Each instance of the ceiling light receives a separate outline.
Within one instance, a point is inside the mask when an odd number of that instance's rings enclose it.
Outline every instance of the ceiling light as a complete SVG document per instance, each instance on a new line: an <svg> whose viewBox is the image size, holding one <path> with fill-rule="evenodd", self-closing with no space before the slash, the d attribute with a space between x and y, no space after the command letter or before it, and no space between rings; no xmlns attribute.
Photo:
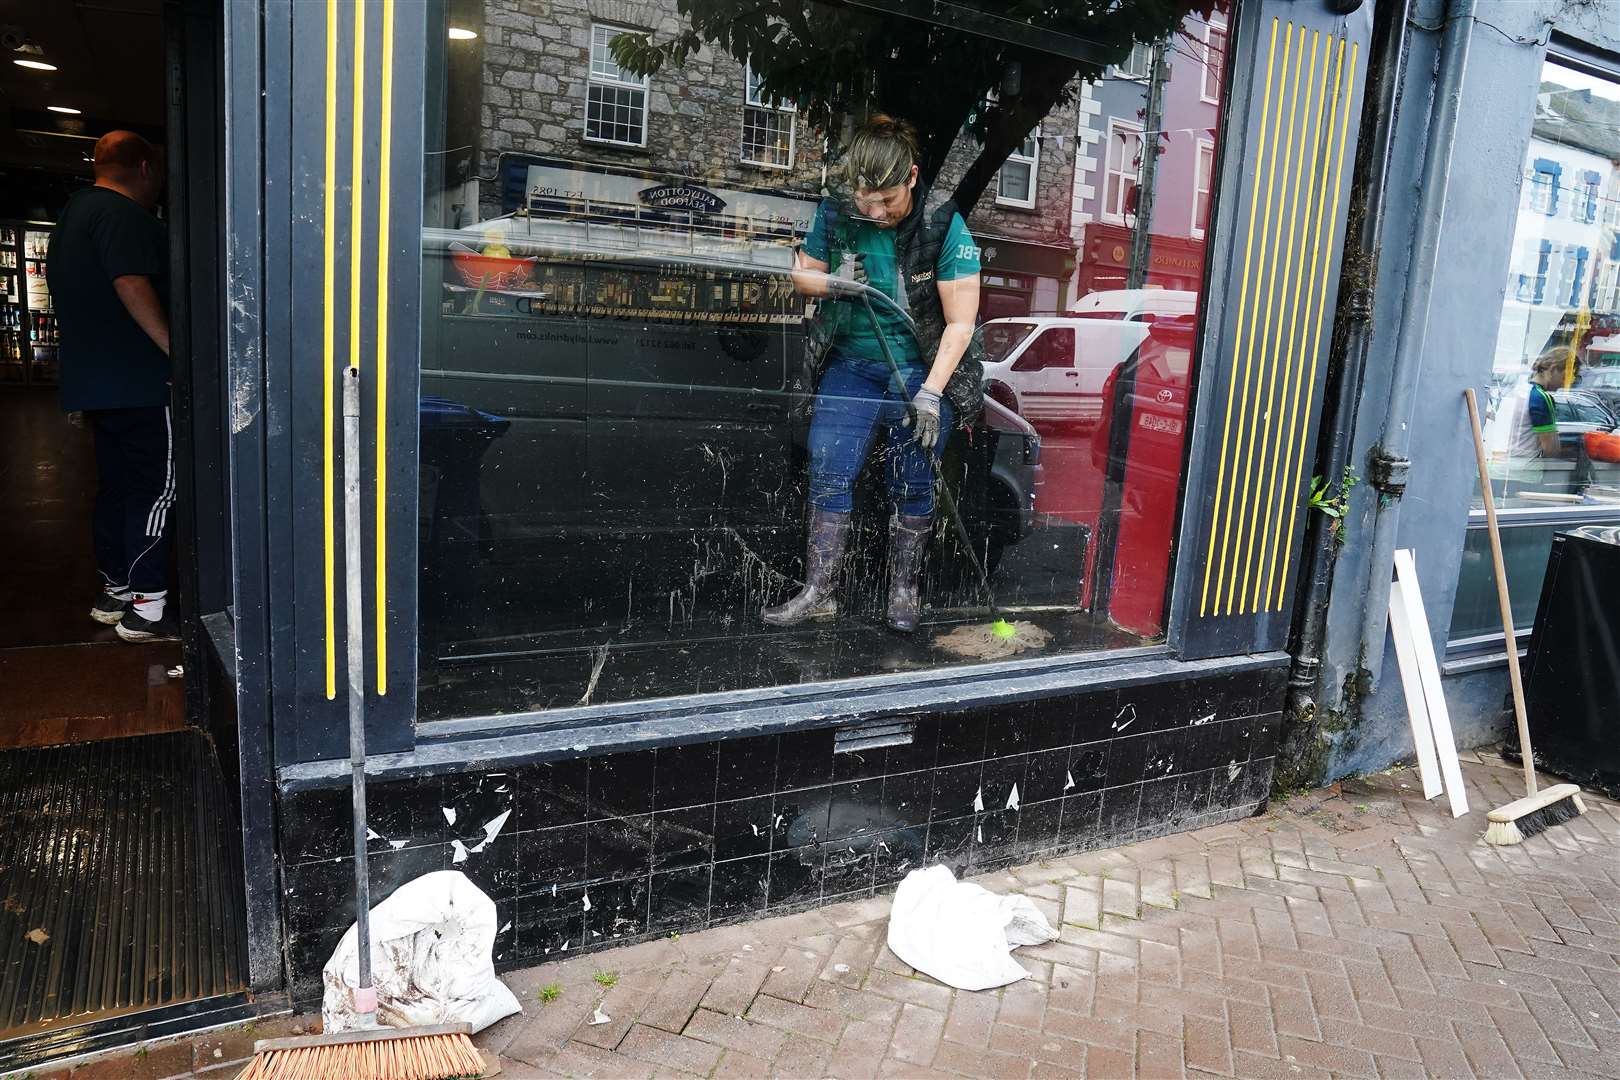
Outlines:
<svg viewBox="0 0 1620 1080"><path fill-rule="evenodd" d="M448 30L448 37L453 40L472 40L477 38L478 34L474 31L459 27L452 26Z"/></svg>
<svg viewBox="0 0 1620 1080"><path fill-rule="evenodd" d="M34 70L47 71L54 71L58 70L55 65L41 61L22 59L15 59L14 63L18 66Z"/></svg>
<svg viewBox="0 0 1620 1080"><path fill-rule="evenodd" d="M47 106L48 111L69 115L81 115L81 110L76 108L56 105Z"/></svg>

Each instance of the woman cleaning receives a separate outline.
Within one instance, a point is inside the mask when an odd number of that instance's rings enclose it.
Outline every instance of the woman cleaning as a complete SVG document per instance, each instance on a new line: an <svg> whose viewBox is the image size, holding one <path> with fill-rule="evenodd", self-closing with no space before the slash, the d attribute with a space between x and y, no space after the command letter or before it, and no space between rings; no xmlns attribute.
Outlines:
<svg viewBox="0 0 1620 1080"><path fill-rule="evenodd" d="M982 408L981 363L970 351L979 297L979 251L952 201L926 212L927 188L919 182L917 135L910 124L879 114L855 135L840 166L849 197L824 199L796 259L792 279L797 292L820 301L807 331L807 384L815 392L809 443L810 514L804 588L784 603L761 611L765 623L780 627L836 615L835 578L851 532L853 485L879 432L884 439L882 460L894 504L888 562L890 585L886 621L896 632L914 631L921 608L918 574L934 511L934 478L952 423L971 426ZM869 288L884 297L862 297Z"/></svg>

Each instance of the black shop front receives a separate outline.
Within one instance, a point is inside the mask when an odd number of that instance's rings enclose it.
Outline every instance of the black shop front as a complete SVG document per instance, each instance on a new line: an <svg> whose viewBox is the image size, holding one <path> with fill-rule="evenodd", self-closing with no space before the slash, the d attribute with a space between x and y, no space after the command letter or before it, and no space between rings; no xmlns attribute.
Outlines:
<svg viewBox="0 0 1620 1080"><path fill-rule="evenodd" d="M878 892L929 862L966 873L1245 817L1267 799L1284 686L1286 648L1344 230L1371 15L1333 15L1331 4L1246 0L1229 10L1231 55L1220 58L1220 169L1207 192L1209 237L1173 288L1197 294L1197 313L1144 320L1029 310L1001 337L978 330L986 367L1072 408L1037 414L992 398L928 465L935 498L918 574L922 622L910 635L887 629L898 444L880 420L855 480L831 617L767 626L759 614L801 588L828 391L804 373L806 325L826 314L793 276L797 250L847 239L812 235L852 133L878 111L918 125L919 194L971 211L1019 185L1070 251L1071 185L1034 180L1078 148L1041 125L1139 40L1193 32L1211 13L1195 5L1114 5L1108 32L1061 15L1028 27L968 7L811 3L814 24L837 33L795 34L803 4L767 5L759 34L737 32L726 6L619 0L462 0L424 4L232 4L225 40L229 116L223 153L233 605L213 630L231 671L240 733L250 949L256 979L311 1001L322 965L353 916L346 733L345 582L363 587L373 898L431 870L461 870L497 903L499 967ZM344 521L338 382L349 366L362 383L361 515ZM860 79L820 54L826 41L863 42ZM966 241L940 280L994 273ZM977 634L993 607L1019 630L1012 646ZM344 566L347 531L361 532L362 565Z"/></svg>

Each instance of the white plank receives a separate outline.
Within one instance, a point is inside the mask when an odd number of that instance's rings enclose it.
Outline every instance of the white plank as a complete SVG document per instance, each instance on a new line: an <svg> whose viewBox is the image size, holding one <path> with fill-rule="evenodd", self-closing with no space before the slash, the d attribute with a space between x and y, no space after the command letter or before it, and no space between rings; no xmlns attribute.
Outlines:
<svg viewBox="0 0 1620 1080"><path fill-rule="evenodd" d="M1443 788L1426 701L1424 697L1412 632L1407 614L1403 584L1397 579L1391 583L1388 615L1417 759L1424 797L1431 800L1442 793Z"/></svg>
<svg viewBox="0 0 1620 1080"><path fill-rule="evenodd" d="M1453 816L1459 818L1468 812L1467 800L1437 661L1422 600L1412 552L1404 548L1395 553L1396 578L1403 586L1401 592L1412 635L1420 678L1443 780Z"/></svg>

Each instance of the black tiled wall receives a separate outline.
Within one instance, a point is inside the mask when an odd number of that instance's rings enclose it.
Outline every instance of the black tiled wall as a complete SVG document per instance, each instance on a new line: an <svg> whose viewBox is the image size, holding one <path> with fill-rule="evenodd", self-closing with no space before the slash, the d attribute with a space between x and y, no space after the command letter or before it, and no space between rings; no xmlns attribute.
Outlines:
<svg viewBox="0 0 1620 1080"><path fill-rule="evenodd" d="M917 718L913 743L861 753L834 753L832 729L746 738L449 776L374 784L369 790L373 902L429 870L461 869L496 901L500 922L495 961L502 968L537 963L559 954L864 895L891 886L913 868L937 861L971 873L1074 850L1109 846L1249 815L1269 791L1284 673L1281 669L1177 681ZM293 992L300 1001L319 996L319 970L354 916L347 787L282 796L282 869Z"/></svg>

